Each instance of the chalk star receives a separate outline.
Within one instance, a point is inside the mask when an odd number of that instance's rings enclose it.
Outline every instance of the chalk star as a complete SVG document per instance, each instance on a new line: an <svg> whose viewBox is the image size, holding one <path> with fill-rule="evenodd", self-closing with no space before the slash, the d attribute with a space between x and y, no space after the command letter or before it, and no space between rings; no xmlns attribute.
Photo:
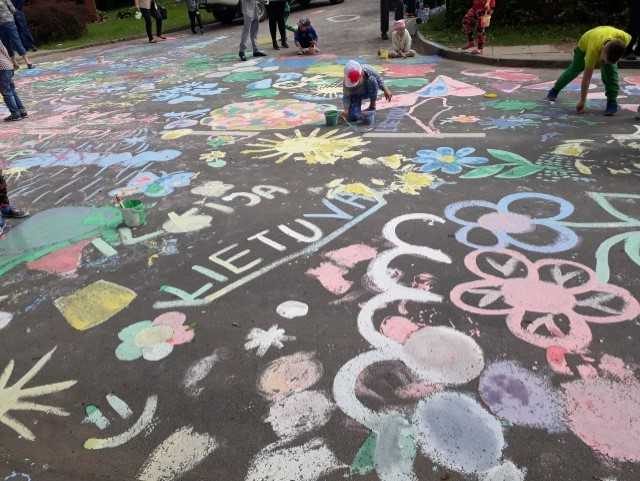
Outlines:
<svg viewBox="0 0 640 481"><path fill-rule="evenodd" d="M256 349L256 356L263 357L272 346L281 349L284 347L284 342L291 341L295 341L297 337L285 335L285 330L280 328L276 325L272 325L267 331L257 328L252 329L247 336L247 341L245 344L245 349L248 350Z"/></svg>

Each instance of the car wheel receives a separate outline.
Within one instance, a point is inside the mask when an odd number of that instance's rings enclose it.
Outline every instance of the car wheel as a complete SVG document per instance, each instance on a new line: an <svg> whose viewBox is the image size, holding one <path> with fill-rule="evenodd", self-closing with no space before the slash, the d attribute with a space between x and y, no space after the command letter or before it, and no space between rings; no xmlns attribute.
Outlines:
<svg viewBox="0 0 640 481"><path fill-rule="evenodd" d="M220 21L224 24L231 24L235 19L237 15L237 8L221 5L213 5L212 12L215 18Z"/></svg>

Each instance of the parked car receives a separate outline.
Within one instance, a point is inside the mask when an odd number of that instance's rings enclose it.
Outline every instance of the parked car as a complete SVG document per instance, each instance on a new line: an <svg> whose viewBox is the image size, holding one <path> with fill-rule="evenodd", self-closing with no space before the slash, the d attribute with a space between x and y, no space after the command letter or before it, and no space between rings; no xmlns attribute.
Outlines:
<svg viewBox="0 0 640 481"><path fill-rule="evenodd" d="M215 18L226 24L232 23L236 18L240 18L242 16L241 9L241 4L240 0L200 0L199 4L201 8L213 14ZM293 7L297 6L306 7L313 1L311 0L290 0L291 6ZM261 21L267 18L266 9L264 3L259 2L258 8L259 10L259 17ZM331 4L335 4L343 2L345 0L329 0Z"/></svg>

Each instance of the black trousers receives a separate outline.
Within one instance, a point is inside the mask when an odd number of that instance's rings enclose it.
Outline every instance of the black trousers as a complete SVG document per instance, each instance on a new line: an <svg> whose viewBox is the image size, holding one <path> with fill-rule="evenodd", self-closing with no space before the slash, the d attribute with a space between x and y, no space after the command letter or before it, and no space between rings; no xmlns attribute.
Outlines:
<svg viewBox="0 0 640 481"><path fill-rule="evenodd" d="M151 3L151 8L149 9L140 8L140 11L144 19L145 23L146 32L148 37L150 41L153 40L152 29L152 22L151 20L153 16L156 21L156 33L158 37L162 35L162 18L157 10L154 2Z"/></svg>
<svg viewBox="0 0 640 481"><path fill-rule="evenodd" d="M416 0L405 0L407 13L413 15L417 14L416 13Z"/></svg>
<svg viewBox="0 0 640 481"><path fill-rule="evenodd" d="M635 48L635 54L638 55L640 54L640 44L636 45L640 37L640 0L628 0L630 17L630 25L628 31L631 35L632 39L630 43L627 48L626 54L634 53L634 46Z"/></svg>
<svg viewBox="0 0 640 481"><path fill-rule="evenodd" d="M381 24L381 33L385 34L388 33L389 27L389 14L392 8L395 12L395 20L400 20L404 18L404 9L403 0L380 0Z"/></svg>
<svg viewBox="0 0 640 481"><path fill-rule="evenodd" d="M285 1L276 1L272 0L266 7L269 21L270 34L274 43L276 43L276 27L277 25L282 42L286 41L285 7Z"/></svg>
<svg viewBox="0 0 640 481"><path fill-rule="evenodd" d="M196 20L198 25L198 26L202 31L203 27L201 17L198 11L189 11L188 13L190 21L191 27L191 31L196 34Z"/></svg>

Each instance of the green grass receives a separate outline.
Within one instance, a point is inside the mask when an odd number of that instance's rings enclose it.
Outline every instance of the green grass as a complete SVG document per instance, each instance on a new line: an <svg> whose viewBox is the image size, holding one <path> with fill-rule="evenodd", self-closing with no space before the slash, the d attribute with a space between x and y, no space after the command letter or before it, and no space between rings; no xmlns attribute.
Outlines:
<svg viewBox="0 0 640 481"><path fill-rule="evenodd" d="M87 33L78 39L52 43L40 47L44 50L51 50L82 46L111 41L146 37L144 21L133 18L120 19L116 16L119 10L106 12L107 18L104 22L87 25ZM163 22L163 30L168 31L174 29L186 29L190 26L186 7L184 1L176 4L174 0L166 0L163 4L168 11L168 19ZM213 21L213 15L201 9L201 14L203 22ZM155 21L153 26L155 34Z"/></svg>
<svg viewBox="0 0 640 481"><path fill-rule="evenodd" d="M488 44L495 46L532 45L571 43L575 42L582 34L594 26L577 24L565 25L528 25L508 26L493 24L487 31ZM444 14L432 18L427 23L420 26L421 32L435 42L448 46L460 46L466 44L466 39L462 31L462 26L457 24L451 25L447 24Z"/></svg>

